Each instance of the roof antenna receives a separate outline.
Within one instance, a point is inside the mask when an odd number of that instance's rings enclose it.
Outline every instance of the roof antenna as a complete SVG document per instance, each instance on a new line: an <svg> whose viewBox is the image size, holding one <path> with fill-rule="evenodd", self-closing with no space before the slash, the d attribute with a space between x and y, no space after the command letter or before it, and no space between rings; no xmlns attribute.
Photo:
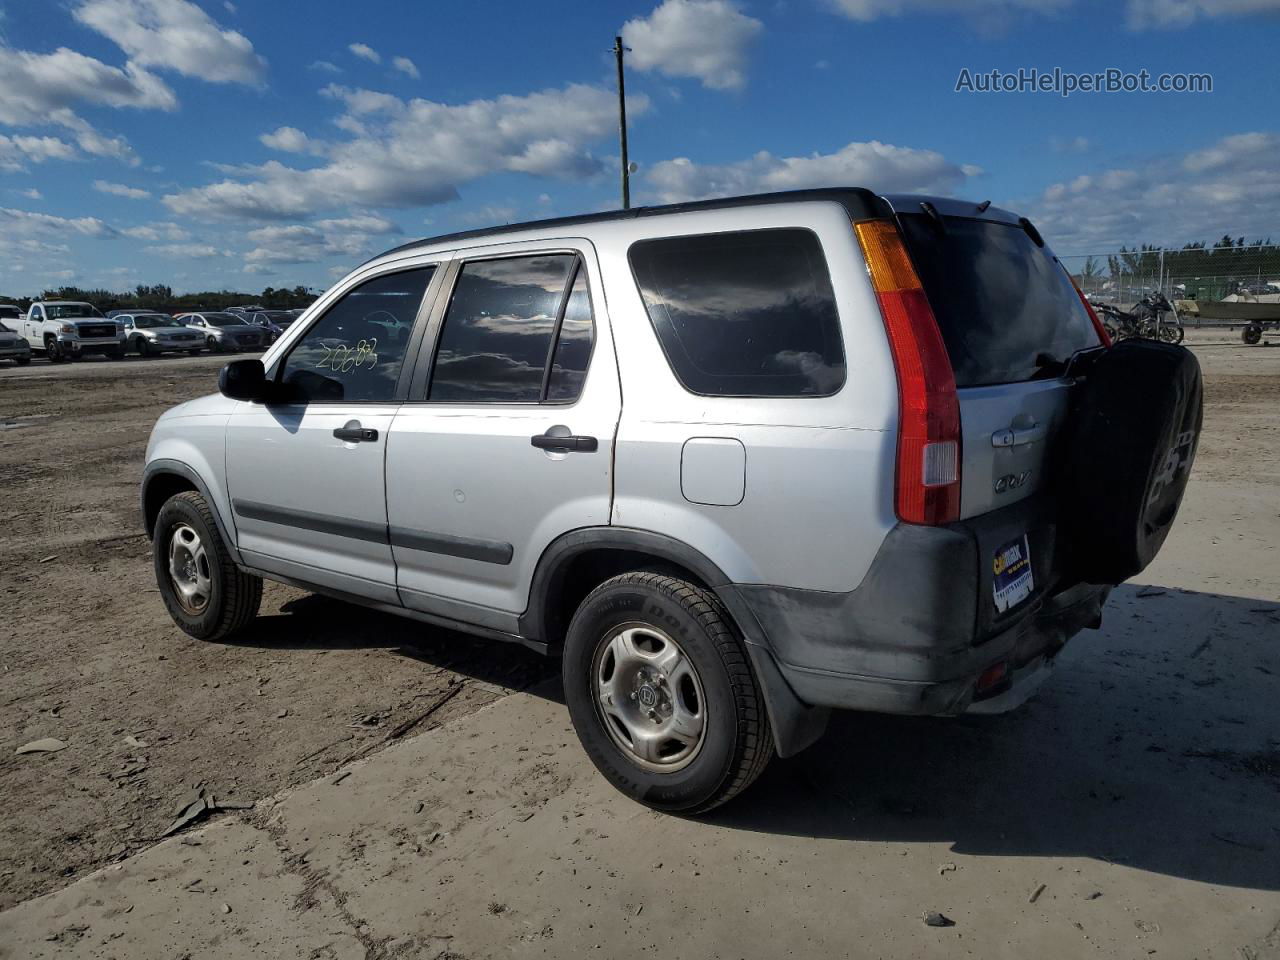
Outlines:
<svg viewBox="0 0 1280 960"><path fill-rule="evenodd" d="M984 213L991 205L991 200L985 200L979 204L978 203L977 210L978 213Z"/></svg>

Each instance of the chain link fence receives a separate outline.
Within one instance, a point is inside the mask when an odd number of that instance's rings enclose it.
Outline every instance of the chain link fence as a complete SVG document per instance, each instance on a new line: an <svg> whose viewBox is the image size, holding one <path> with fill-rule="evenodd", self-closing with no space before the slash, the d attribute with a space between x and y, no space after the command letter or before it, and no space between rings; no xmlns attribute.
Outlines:
<svg viewBox="0 0 1280 960"><path fill-rule="evenodd" d="M1148 294L1163 293L1175 306L1183 323L1245 323L1274 314L1280 320L1280 245L1251 244L1223 239L1217 246L1198 245L1177 249L1148 248L1059 257L1084 292L1096 303L1108 303L1128 312Z"/></svg>

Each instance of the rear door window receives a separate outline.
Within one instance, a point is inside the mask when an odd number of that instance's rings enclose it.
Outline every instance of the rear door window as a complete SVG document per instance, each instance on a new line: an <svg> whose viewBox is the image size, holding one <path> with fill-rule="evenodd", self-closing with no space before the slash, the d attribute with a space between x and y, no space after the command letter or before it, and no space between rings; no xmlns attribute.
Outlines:
<svg viewBox="0 0 1280 960"><path fill-rule="evenodd" d="M461 269L444 321L438 344L427 400L434 402L469 403L506 403L573 402L582 389L595 335L585 267L575 254L549 254L467 262Z"/></svg>
<svg viewBox="0 0 1280 960"><path fill-rule="evenodd" d="M828 268L817 236L807 229L783 228L644 240L633 244L628 255L648 314L676 378L692 393L715 396L792 397L833 395L845 381L845 356Z"/></svg>
<svg viewBox="0 0 1280 960"><path fill-rule="evenodd" d="M1026 381L1061 371L1060 363L1078 351L1100 345L1091 321L1064 268L1019 225L960 218L945 218L941 228L937 222L920 214L900 216L903 234L947 348L958 387Z"/></svg>

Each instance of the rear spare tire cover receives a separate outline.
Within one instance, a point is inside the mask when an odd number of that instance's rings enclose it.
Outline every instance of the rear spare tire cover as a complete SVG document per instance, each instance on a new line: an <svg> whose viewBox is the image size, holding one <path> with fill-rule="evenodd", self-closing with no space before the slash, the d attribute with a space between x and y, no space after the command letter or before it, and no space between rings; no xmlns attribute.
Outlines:
<svg viewBox="0 0 1280 960"><path fill-rule="evenodd" d="M1195 356L1184 347L1142 339L1123 340L1099 356L1073 400L1067 436L1063 494L1064 528L1074 574L1085 582L1117 584L1144 570L1162 546L1180 505L1197 448L1203 413L1201 372Z"/></svg>

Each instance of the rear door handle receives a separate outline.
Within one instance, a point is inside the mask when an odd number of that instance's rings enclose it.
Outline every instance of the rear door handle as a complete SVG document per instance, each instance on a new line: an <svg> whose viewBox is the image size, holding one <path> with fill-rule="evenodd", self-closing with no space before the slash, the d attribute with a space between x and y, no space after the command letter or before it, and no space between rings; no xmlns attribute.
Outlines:
<svg viewBox="0 0 1280 960"><path fill-rule="evenodd" d="M370 428L363 428L358 420L350 420L342 427L333 429L333 436L346 442L376 442L378 438L378 430Z"/></svg>
<svg viewBox="0 0 1280 960"><path fill-rule="evenodd" d="M571 434L568 427L559 424L548 429L544 434L531 436L531 446L541 449L556 452L594 452L598 450L598 442L596 437Z"/></svg>

